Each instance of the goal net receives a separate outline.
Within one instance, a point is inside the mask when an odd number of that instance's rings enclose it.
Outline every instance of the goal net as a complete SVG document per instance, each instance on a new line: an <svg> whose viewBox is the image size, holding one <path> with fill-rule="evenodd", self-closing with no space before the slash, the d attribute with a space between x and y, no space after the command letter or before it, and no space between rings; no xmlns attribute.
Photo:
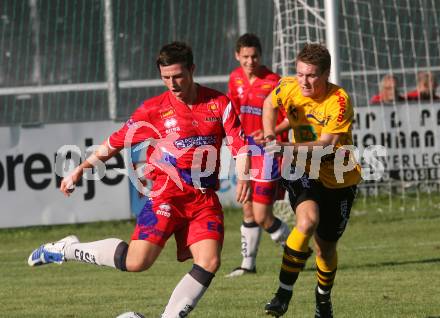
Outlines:
<svg viewBox="0 0 440 318"><path fill-rule="evenodd" d="M359 150L361 162L364 169L363 181L359 188L365 204L370 196L389 198L389 206L392 210L391 199L402 198L402 209L415 208L423 201L433 203L440 186L440 151L440 101L436 99L440 92L436 84L440 76L440 3L435 0L380 0L374 1L352 0L331 1L337 4L338 21L340 85L349 92L356 112L353 130L355 143ZM273 70L283 75L294 74L294 63L296 55L306 42L326 43L325 0L274 0L274 27ZM386 155L379 157L383 172L379 171L380 177L368 175L364 173L375 169L363 161L366 148L372 145L382 145L386 150ZM407 94L415 90L422 81L430 82L431 92L422 99L414 98L406 100ZM386 91L392 90L393 85L397 91L390 95L402 97L393 99L387 97ZM388 81L383 77L393 77Z"/></svg>

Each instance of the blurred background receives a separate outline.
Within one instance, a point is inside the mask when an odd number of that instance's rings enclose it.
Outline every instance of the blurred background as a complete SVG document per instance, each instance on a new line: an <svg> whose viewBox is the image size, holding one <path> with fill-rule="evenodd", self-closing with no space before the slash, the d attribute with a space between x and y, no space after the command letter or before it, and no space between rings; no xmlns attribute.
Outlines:
<svg viewBox="0 0 440 318"><path fill-rule="evenodd" d="M306 41L325 43L324 0L293 1L289 0L186 0L133 0L129 1L119 0L108 1L100 0L2 0L0 6L0 125L40 124L60 122L104 120L108 119L125 120L141 101L163 91L155 65L156 54L162 45L174 40L186 41L193 47L197 69L196 74L200 81L225 92L229 72L237 65L233 55L235 42L242 32L253 32L262 39L264 63L279 73L294 73L293 63L295 55ZM415 88L417 72L431 70L436 78L440 71L440 6L436 0L383 0L373 1L341 0L338 7L339 19L338 25L341 83L351 94L355 107L367 106L372 95L377 93L382 76L391 73L397 76L402 94ZM115 114L109 113L107 84L114 77L118 83L118 98ZM114 74L106 74L106 48L113 56ZM106 14L112 16L111 40L106 36L105 25ZM110 5L106 12L105 5L107 1Z"/></svg>

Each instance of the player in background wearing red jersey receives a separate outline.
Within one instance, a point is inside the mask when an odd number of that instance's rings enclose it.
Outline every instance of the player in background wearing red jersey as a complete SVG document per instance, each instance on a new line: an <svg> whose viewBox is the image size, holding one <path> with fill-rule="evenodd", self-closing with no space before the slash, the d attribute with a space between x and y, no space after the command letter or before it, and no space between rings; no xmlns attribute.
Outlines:
<svg viewBox="0 0 440 318"><path fill-rule="evenodd" d="M151 164L147 168L153 181L152 193L160 193L148 201L137 219L137 223L129 244L117 238L112 238L82 244L74 234L57 242L45 244L33 251L28 260L30 266L75 260L80 262L108 266L124 271L136 272L147 270L155 262L168 238L174 233L177 245L177 259L182 262L192 256L194 262L193 267L176 286L162 315L163 318L185 317L193 309L208 287L220 265L220 253L224 236L222 208L215 191L218 187L219 155L223 138L228 137L228 145L237 161L238 182L236 196L238 202L245 203L249 196L249 182L244 180L249 166L246 145L239 119L227 97L221 93L194 83L193 78L194 68L192 50L186 43L174 42L162 47L157 62L161 77L168 90L162 94L145 101L118 132L114 133L86 160L61 182L60 190L67 196L71 195L69 189L79 181L86 169L96 166L112 157L124 147L150 140L155 147L149 147L148 157Z"/></svg>
<svg viewBox="0 0 440 318"><path fill-rule="evenodd" d="M419 101L417 100L423 101L432 100L436 101L440 100L440 96L437 95L436 92L438 84L436 79L433 73L428 71L420 71L417 75L417 85L415 90L411 91L406 94L406 99L409 101Z"/></svg>
<svg viewBox="0 0 440 318"><path fill-rule="evenodd" d="M262 127L262 109L264 100L276 86L280 77L261 64L262 47L259 38L253 34L246 33L237 40L235 56L240 65L231 72L228 87L228 95L240 117L243 129L247 138L249 145L255 149L251 157L251 167L257 173L251 175L251 200L243 204L243 222L240 228L241 232L241 253L243 257L241 265L226 276L233 277L256 272L256 259L262 228L269 234L274 242L283 244L290 232L287 224L273 215L273 202L285 192L279 190L279 161L261 154L263 149L255 144L263 139ZM289 125L288 121L284 120L285 116L279 115L276 131L278 141L288 141L288 133Z"/></svg>

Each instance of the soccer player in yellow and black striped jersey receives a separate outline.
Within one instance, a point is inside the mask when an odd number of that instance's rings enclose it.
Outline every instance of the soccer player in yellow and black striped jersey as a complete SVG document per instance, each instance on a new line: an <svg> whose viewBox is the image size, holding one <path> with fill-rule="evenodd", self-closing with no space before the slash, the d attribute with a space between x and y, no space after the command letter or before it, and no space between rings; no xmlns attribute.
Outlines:
<svg viewBox="0 0 440 318"><path fill-rule="evenodd" d="M355 161L353 154L350 150L353 144L352 137L353 108L349 97L344 89L328 81L331 62L331 58L327 49L319 44L306 44L296 59L296 76L282 78L278 85L265 101L263 109L263 123L266 148L274 150L283 146L284 162L293 162L291 168L296 174L283 174L283 182L288 192L291 205L296 215L296 225L286 241L279 278L280 284L275 296L265 307L266 313L277 317L282 315L287 311L296 279L312 252L308 242L314 237L316 258L317 284L315 291L316 299L316 308L315 317L323 318L333 317L330 294L336 274L337 264L337 242L345 229L356 192L356 188L361 178L360 167ZM293 133L293 143L275 142L274 133L275 122L279 107L285 108ZM295 160L286 160L289 150Z"/></svg>

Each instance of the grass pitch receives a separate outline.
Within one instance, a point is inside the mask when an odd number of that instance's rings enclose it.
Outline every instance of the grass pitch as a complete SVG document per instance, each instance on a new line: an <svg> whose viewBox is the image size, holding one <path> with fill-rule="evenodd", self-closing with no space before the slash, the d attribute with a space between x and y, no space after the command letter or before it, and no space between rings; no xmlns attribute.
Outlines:
<svg viewBox="0 0 440 318"><path fill-rule="evenodd" d="M348 228L339 244L339 265L334 289L332 293L335 317L416 317L429 318L440 317L440 206L437 197L414 198L411 204L377 198L359 199L352 213ZM77 234L82 241L95 240L110 237L118 237L126 240L130 237L134 221L129 221L0 230L0 317L115 317L124 311L139 311L150 317L159 317L175 285L191 266L191 262L179 263L175 260L175 245L173 239L169 242L153 268L143 273L124 273L113 269L71 262L59 266L54 264L31 269L27 264L28 254L41 243L57 240L71 233ZM263 308L266 302L271 299L278 285L278 274L282 253L281 248L272 243L267 235L263 234L257 262L257 274L232 279L223 277L232 269L240 264L240 233L241 211L228 209L225 213L226 233L221 268L208 291L193 312L191 317L265 317ZM316 283L313 257L296 283L293 300L285 317L314 317L314 287Z"/></svg>

